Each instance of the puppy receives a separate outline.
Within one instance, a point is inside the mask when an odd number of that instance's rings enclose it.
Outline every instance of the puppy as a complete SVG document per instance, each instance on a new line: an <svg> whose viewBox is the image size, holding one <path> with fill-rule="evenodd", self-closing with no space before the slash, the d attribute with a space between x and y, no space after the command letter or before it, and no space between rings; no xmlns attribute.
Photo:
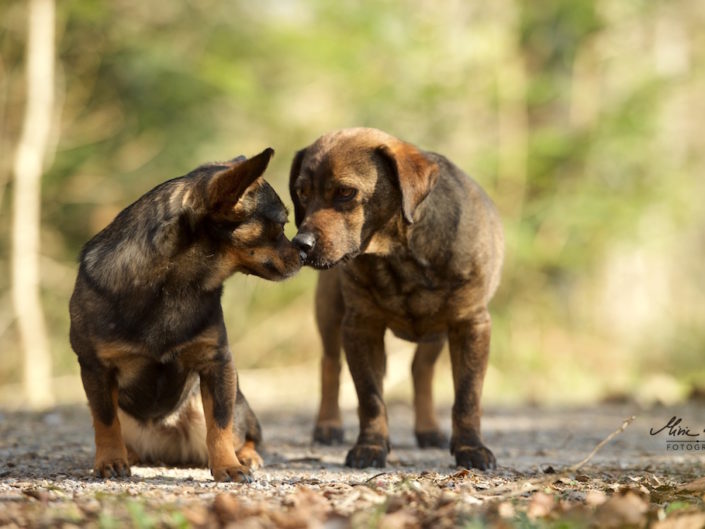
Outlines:
<svg viewBox="0 0 705 529"><path fill-rule="evenodd" d="M488 360L491 326L487 305L499 285L504 246L502 226L495 207L479 185L441 155L421 150L377 129L355 128L329 133L296 154L291 167L290 187L298 233L293 240L305 256L305 264L321 270L316 295L316 317L323 345L321 405L313 438L324 443L343 440L338 400L341 343L358 395L360 432L356 443L347 455L346 465L353 467L384 466L390 447L386 409L383 397L383 378L386 363L383 338L387 328L400 337L418 343L412 367L415 395L415 432L419 446L447 446L434 414L431 391L434 364L445 343L449 343L455 391L450 449L460 467L486 469L496 467L495 457L483 443L480 435L481 393Z"/></svg>
<svg viewBox="0 0 705 529"><path fill-rule="evenodd" d="M236 271L280 281L300 270L300 253L282 233L288 214L277 194L261 177L274 151L270 148L250 159L241 156L229 162L202 165L190 173L158 185L120 213L113 222L88 242L82 250L76 284L70 303L70 341L80 363L81 376L93 419L96 448L94 474L99 477L130 476L129 462L158 462L170 465L208 465L215 480L250 481L251 471L263 462L255 449L261 438L260 424L239 389L237 376L227 338L220 300L224 280Z"/></svg>

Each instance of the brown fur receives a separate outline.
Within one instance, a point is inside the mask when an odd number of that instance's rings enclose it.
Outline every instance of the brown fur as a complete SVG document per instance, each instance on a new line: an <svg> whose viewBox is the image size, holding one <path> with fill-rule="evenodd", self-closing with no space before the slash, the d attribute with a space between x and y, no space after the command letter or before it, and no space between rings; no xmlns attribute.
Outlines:
<svg viewBox="0 0 705 529"><path fill-rule="evenodd" d="M114 474L122 476L129 474L129 467L127 464L127 451L122 436L120 423L116 415L110 424L105 423L93 412L93 422L94 428L96 449L95 460L95 468L99 477L109 477ZM110 393L113 405L117 406L117 398L118 394L117 387L113 387Z"/></svg>
<svg viewBox="0 0 705 529"><path fill-rule="evenodd" d="M268 149L249 160L242 157L227 162L203 165L185 176L167 181L150 191L120 213L113 222L86 244L83 250L76 285L70 304L71 342L80 362L81 376L93 417L96 444L95 475L101 477L130 475L129 464L137 461L175 465L209 465L215 480L249 481L250 471L263 463L255 449L262 439L259 423L239 389L237 374L228 343L220 302L223 281L237 271L279 281L297 272L301 265L299 252L282 233L287 211L272 188L261 177L274 151Z"/></svg>
<svg viewBox="0 0 705 529"><path fill-rule="evenodd" d="M384 466L389 446L387 418L383 395L383 378L386 365L383 338L387 328L403 338L419 342L412 367L415 394L416 434L420 446L441 446L448 443L438 426L433 408L431 390L434 363L447 339L450 347L455 389L451 449L459 466L492 468L496 460L480 439L480 396L489 353L490 319L487 306L498 285L503 255L503 233L495 207L479 186L443 156L421 150L379 130L358 128L329 133L295 155L291 170L290 187L299 234L293 240L306 255L306 264L322 270L316 297L316 314L324 351L322 366L322 398L314 438L327 443L343 439L338 401L341 343L355 384L359 403L360 434L345 463L353 467Z"/></svg>

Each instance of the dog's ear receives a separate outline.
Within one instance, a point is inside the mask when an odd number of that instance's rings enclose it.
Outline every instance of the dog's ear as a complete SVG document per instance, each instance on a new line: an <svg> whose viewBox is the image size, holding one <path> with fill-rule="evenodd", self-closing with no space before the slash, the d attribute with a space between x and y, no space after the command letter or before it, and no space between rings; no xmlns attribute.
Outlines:
<svg viewBox="0 0 705 529"><path fill-rule="evenodd" d="M235 205L250 185L264 173L274 152L273 148L268 148L259 154L249 159L235 158L229 167L213 175L207 185L206 194L208 211L213 212L227 214Z"/></svg>
<svg viewBox="0 0 705 529"><path fill-rule="evenodd" d="M438 179L439 171L437 164L428 160L415 146L400 141L395 143L385 144L376 148L377 152L387 160L397 178L402 198L402 210L405 220L409 223L413 223L413 215L416 208L434 187Z"/></svg>
<svg viewBox="0 0 705 529"><path fill-rule="evenodd" d="M293 202L295 223L298 229L305 215L305 211L299 199L295 189L295 185L296 181L299 176L303 159L306 153L306 149L302 149L297 152L292 162L290 171L289 186L290 195Z"/></svg>

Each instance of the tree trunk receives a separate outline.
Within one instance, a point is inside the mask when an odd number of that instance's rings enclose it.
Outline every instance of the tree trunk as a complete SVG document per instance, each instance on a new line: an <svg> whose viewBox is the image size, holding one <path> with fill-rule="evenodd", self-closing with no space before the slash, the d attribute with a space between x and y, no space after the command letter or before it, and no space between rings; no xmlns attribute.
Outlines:
<svg viewBox="0 0 705 529"><path fill-rule="evenodd" d="M13 303L23 351L23 382L24 396L28 405L35 408L49 405L54 401L51 386L52 362L40 298L40 273L39 269L41 177L54 113L53 104L54 95L55 27L55 0L28 0L28 28L26 62L27 74L27 100L21 135L14 161L14 188L12 242L12 285Z"/></svg>

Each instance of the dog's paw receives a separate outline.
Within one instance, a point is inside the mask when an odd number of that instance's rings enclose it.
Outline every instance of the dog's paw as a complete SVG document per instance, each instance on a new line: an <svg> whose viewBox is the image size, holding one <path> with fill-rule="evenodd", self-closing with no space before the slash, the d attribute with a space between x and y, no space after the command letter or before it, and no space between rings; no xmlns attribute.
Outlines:
<svg viewBox="0 0 705 529"><path fill-rule="evenodd" d="M481 470L491 470L496 469L496 460L494 455L488 448L483 445L477 446L461 446L454 449L457 465L468 469L475 468Z"/></svg>
<svg viewBox="0 0 705 529"><path fill-rule="evenodd" d="M250 468L244 465L233 465L228 467L212 468L211 473L215 481L222 482L251 483L253 479Z"/></svg>
<svg viewBox="0 0 705 529"><path fill-rule="evenodd" d="M264 462L262 458L253 446L246 443L236 454L238 458L241 462L252 470L256 470L262 467Z"/></svg>
<svg viewBox="0 0 705 529"><path fill-rule="evenodd" d="M420 448L448 448L449 442L447 435L439 430L430 430L432 431L416 432L415 433L417 444Z"/></svg>
<svg viewBox="0 0 705 529"><path fill-rule="evenodd" d="M340 425L321 424L317 424L313 433L313 441L325 445L329 445L342 444L344 441L344 436L343 429Z"/></svg>
<svg viewBox="0 0 705 529"><path fill-rule="evenodd" d="M115 458L96 458L93 472L95 477L102 478L106 478L129 477L131 474L130 466L126 458L120 457Z"/></svg>
<svg viewBox="0 0 705 529"><path fill-rule="evenodd" d="M386 457L388 451L384 445L356 444L347 454L345 462L346 466L354 468L363 468L370 467L383 468L386 464Z"/></svg>

